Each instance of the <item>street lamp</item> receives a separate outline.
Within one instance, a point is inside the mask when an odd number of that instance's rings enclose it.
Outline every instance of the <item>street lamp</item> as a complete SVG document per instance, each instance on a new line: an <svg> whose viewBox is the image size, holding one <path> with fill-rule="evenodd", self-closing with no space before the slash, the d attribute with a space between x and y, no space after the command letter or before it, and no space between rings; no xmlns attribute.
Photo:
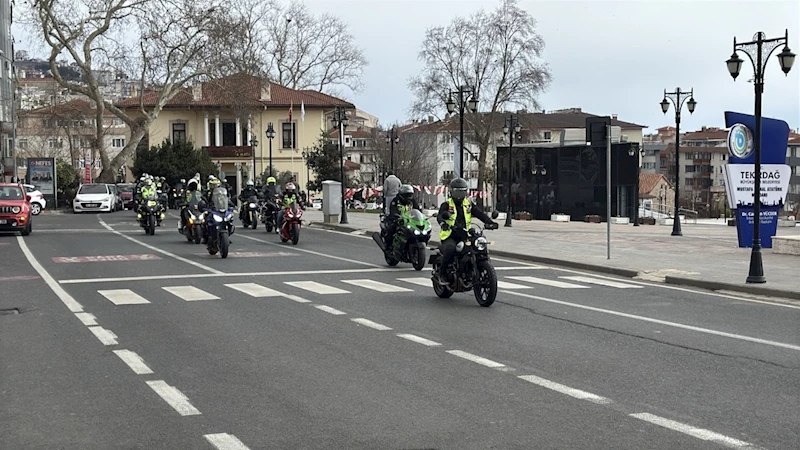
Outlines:
<svg viewBox="0 0 800 450"><path fill-rule="evenodd" d="M633 226L639 226L639 187L641 171L641 165L639 161L637 161L637 175L635 187L635 193L634 200L635 198L634 222ZM638 155L643 158L645 155L645 151L642 147L637 153L638 144L632 144L628 152L629 156L633 157Z"/></svg>
<svg viewBox="0 0 800 450"><path fill-rule="evenodd" d="M275 131L272 122L269 122L265 133L269 141L269 177L273 176L272 145L272 141L275 136Z"/></svg>
<svg viewBox="0 0 800 450"><path fill-rule="evenodd" d="M254 137L250 140L250 144L252 148L253 160L253 177L252 179L255 183L256 175L256 148L258 144L258 140Z"/></svg>
<svg viewBox="0 0 800 450"><path fill-rule="evenodd" d="M536 194L536 202L534 211L534 215L533 219L538 221L538 214L540 211L540 205L541 201L540 198L540 194L541 176L546 175L547 171L544 164L537 164L533 163L531 173L536 176L537 183Z"/></svg>
<svg viewBox="0 0 800 450"><path fill-rule="evenodd" d="M788 28L783 37L767 39L765 33L759 32L754 35L752 42L737 43L735 36L733 42L733 54L726 62L728 70L734 80L738 77L743 61L737 54L738 50L744 52L749 58L754 69L755 105L755 125L754 136L755 170L753 239L749 271L746 283L765 283L766 279L764 275L761 251L760 228L760 210L761 202L760 198L761 188L761 142L762 98L764 83L764 72L766 68L766 62L777 47L783 44L783 49L778 55L780 67L784 74L788 75L796 56L788 47Z"/></svg>
<svg viewBox="0 0 800 450"><path fill-rule="evenodd" d="M309 193L310 194L310 167L308 163L308 159L311 155L310 149L307 153L307 151L303 151L302 153L302 157L304 158L307 170L307 178L306 189Z"/></svg>
<svg viewBox="0 0 800 450"><path fill-rule="evenodd" d="M664 89L664 97L660 105L663 113L666 114L669 109L670 102L672 103L675 110L676 136L675 147L675 197L674 214L672 236L682 236L682 232L679 215L679 198L680 148L680 130L681 110L685 101L688 109L691 115L694 111L697 103L693 97L693 89L688 92L682 91L679 86L674 92L667 92Z"/></svg>
<svg viewBox="0 0 800 450"><path fill-rule="evenodd" d="M462 85L455 91L450 91L446 105L448 113L453 113L458 107L459 117L459 134L460 132L458 157L459 165L459 172L456 176L463 178L464 168L464 160L463 156L464 144L464 114L467 109L471 112L475 113L478 109L478 100L475 94L475 89L467 86ZM453 95L457 95L458 99L458 104L453 99ZM466 94L471 94L468 101L464 98Z"/></svg>
<svg viewBox="0 0 800 450"><path fill-rule="evenodd" d="M390 169L394 171L394 148L395 144L399 143L399 137L396 132L396 128L394 126L387 132L386 139L386 143L390 145Z"/></svg>
<svg viewBox="0 0 800 450"><path fill-rule="evenodd" d="M346 207L345 202L345 183L344 160L343 147L344 149L344 131L349 122L346 109L337 106L333 114L333 121L339 131L340 166L341 188L341 213L340 224L348 224Z"/></svg>
<svg viewBox="0 0 800 450"><path fill-rule="evenodd" d="M509 156L508 175L507 198L507 212L504 227L511 227L512 223L511 219L512 211L511 205L512 197L511 191L512 181L513 160L512 156L514 140L514 137L521 132L521 126L518 120L518 115L510 114L505 120L503 128L503 132L505 135L509 135Z"/></svg>

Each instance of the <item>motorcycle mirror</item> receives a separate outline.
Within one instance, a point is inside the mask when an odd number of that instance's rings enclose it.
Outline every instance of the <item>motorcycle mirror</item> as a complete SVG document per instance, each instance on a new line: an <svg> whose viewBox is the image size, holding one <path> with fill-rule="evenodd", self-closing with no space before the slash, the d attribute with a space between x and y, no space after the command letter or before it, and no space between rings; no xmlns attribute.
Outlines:
<svg viewBox="0 0 800 450"><path fill-rule="evenodd" d="M499 212L496 210L494 210L491 215L492 220L493 219L497 219L499 216Z"/></svg>

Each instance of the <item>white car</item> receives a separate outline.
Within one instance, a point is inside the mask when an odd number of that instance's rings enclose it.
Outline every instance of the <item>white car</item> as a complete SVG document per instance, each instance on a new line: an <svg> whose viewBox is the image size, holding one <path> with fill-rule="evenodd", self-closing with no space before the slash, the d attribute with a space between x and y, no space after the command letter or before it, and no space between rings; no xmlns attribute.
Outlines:
<svg viewBox="0 0 800 450"><path fill-rule="evenodd" d="M108 184L83 184L80 187L73 201L73 213L86 212L113 212L116 208L116 199L114 194L109 188Z"/></svg>
<svg viewBox="0 0 800 450"><path fill-rule="evenodd" d="M322 209L322 199L313 199L312 202L312 208L315 209Z"/></svg>
<svg viewBox="0 0 800 450"><path fill-rule="evenodd" d="M46 205L46 201L43 195L34 185L24 184L23 186L25 190L26 194L31 196L31 214L35 215L39 215L41 211L45 209Z"/></svg>

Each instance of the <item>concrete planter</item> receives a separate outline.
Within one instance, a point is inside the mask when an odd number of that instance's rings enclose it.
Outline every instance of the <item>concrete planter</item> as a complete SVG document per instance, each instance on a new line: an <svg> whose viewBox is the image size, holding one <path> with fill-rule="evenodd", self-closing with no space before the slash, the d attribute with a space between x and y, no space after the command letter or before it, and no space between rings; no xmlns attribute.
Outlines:
<svg viewBox="0 0 800 450"><path fill-rule="evenodd" d="M589 223L600 223L603 221L602 220L601 216L597 215L586 215L584 218L584 222Z"/></svg>
<svg viewBox="0 0 800 450"><path fill-rule="evenodd" d="M639 224L642 225L655 225L656 223L656 219L652 217L646 217L642 218L639 218Z"/></svg>
<svg viewBox="0 0 800 450"><path fill-rule="evenodd" d="M779 219L778 222L778 227L795 227L796 225L796 221L794 220Z"/></svg>
<svg viewBox="0 0 800 450"><path fill-rule="evenodd" d="M629 224L631 220L627 217L612 217L611 219L611 223L614 224L622 224L620 225Z"/></svg>
<svg viewBox="0 0 800 450"><path fill-rule="evenodd" d="M551 216L550 220L556 222L568 222L570 221L570 217L569 215L561 214L551 214Z"/></svg>
<svg viewBox="0 0 800 450"><path fill-rule="evenodd" d="M791 255L800 255L800 236L776 236L772 238L773 245L771 253Z"/></svg>

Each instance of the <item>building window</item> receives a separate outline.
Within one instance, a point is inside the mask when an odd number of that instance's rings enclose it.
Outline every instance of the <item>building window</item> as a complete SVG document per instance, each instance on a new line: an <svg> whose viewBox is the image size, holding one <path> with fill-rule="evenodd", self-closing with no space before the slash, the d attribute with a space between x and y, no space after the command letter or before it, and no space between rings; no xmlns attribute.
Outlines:
<svg viewBox="0 0 800 450"><path fill-rule="evenodd" d="M48 147L51 149L62 148L64 142L59 139L51 138L52 139L48 139Z"/></svg>
<svg viewBox="0 0 800 450"><path fill-rule="evenodd" d="M172 143L181 143L186 142L187 138L186 127L186 123L172 123Z"/></svg>
<svg viewBox="0 0 800 450"><path fill-rule="evenodd" d="M28 140L26 139L18 139L17 142L17 146L19 149L23 149L23 150L28 148Z"/></svg>
<svg viewBox="0 0 800 450"><path fill-rule="evenodd" d="M543 134L543 139L549 141L551 140L552 136L552 132L550 131L544 131Z"/></svg>
<svg viewBox="0 0 800 450"><path fill-rule="evenodd" d="M112 139L112 147L117 148L123 148L125 145L125 139L123 138L116 138Z"/></svg>
<svg viewBox="0 0 800 450"><path fill-rule="evenodd" d="M287 149L296 148L296 130L292 123L285 122L281 124L282 128L282 148Z"/></svg>

